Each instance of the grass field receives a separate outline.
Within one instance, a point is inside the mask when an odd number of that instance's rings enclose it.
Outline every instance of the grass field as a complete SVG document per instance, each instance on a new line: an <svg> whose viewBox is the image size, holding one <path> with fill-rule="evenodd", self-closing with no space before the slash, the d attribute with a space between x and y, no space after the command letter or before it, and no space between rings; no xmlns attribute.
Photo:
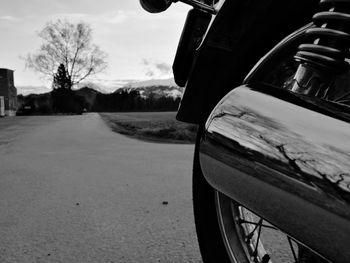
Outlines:
<svg viewBox="0 0 350 263"><path fill-rule="evenodd" d="M129 112L125 113L99 113L103 119L112 129L114 131L130 137L147 141L171 143L194 143L197 130L197 126L180 122L175 119L176 112Z"/></svg>

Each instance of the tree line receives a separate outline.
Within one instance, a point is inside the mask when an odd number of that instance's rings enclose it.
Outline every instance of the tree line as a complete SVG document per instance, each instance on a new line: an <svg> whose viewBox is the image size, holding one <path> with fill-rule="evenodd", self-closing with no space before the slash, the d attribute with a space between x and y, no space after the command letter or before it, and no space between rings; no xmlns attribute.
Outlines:
<svg viewBox="0 0 350 263"><path fill-rule="evenodd" d="M86 87L79 90L64 89L60 88L44 94L33 94L26 96L18 95L18 101L19 107L17 113L19 115L39 115L62 114L81 114L84 112L115 112L138 111L176 111L180 102L180 98L176 98L161 96L156 96L155 94L151 94L147 97L141 96L140 92L136 90L132 90L122 89L114 93L108 94L104 94Z"/></svg>
<svg viewBox="0 0 350 263"><path fill-rule="evenodd" d="M180 102L180 98L176 98L161 96L157 96L152 93L146 98L142 97L139 91L135 90L127 91L129 90L121 90L116 93L110 94L105 94L99 93L96 97L95 103L92 107L92 111L99 112L139 111L176 111L178 107Z"/></svg>

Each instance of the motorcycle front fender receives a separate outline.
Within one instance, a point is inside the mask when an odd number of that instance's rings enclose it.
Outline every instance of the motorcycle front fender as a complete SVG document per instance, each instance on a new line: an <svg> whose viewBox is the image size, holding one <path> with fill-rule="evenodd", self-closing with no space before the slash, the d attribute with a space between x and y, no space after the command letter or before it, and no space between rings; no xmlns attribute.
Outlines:
<svg viewBox="0 0 350 263"><path fill-rule="evenodd" d="M350 108L312 98L297 95L285 90L258 84L260 85L247 85L236 88L222 99L210 115L200 145L200 161L204 176L211 186L262 217L306 246L327 258L337 262L349 262L350 252L348 243L350 238Z"/></svg>

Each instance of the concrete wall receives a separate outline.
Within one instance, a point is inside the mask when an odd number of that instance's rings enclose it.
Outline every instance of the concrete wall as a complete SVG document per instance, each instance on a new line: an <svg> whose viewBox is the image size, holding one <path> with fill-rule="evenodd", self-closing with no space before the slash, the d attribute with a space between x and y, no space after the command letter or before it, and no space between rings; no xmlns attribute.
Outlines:
<svg viewBox="0 0 350 263"><path fill-rule="evenodd" d="M5 115L5 101L3 96L0 96L0 117L6 116Z"/></svg>
<svg viewBox="0 0 350 263"><path fill-rule="evenodd" d="M0 68L0 96L4 96L5 108L5 114L8 116L14 116L16 112L17 108L17 90L14 85L14 83L13 70L6 69L2 68Z"/></svg>

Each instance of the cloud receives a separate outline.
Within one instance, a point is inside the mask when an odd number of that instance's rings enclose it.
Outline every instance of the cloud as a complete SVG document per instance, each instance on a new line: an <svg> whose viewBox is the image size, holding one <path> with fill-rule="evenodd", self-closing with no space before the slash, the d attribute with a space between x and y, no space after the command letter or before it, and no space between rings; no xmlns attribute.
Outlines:
<svg viewBox="0 0 350 263"><path fill-rule="evenodd" d="M151 78L155 76L155 73L151 70L147 70L145 74L147 77L151 77Z"/></svg>
<svg viewBox="0 0 350 263"><path fill-rule="evenodd" d="M155 77L159 78L168 77L172 74L172 70L171 65L168 64L163 62L154 61L153 59L144 59L146 58L142 59L142 65L144 66L145 74L148 77L154 78Z"/></svg>
<svg viewBox="0 0 350 263"><path fill-rule="evenodd" d="M52 16L51 14L51 17L58 18L63 18L80 19L84 19L88 17L89 16L88 14L80 13L59 13Z"/></svg>
<svg viewBox="0 0 350 263"><path fill-rule="evenodd" d="M3 15L5 16L0 16L0 20L11 21L19 21L19 18L13 16L7 15Z"/></svg>
<svg viewBox="0 0 350 263"><path fill-rule="evenodd" d="M155 67L163 74L169 74L171 71L171 66L169 64L165 63L154 63Z"/></svg>
<svg viewBox="0 0 350 263"><path fill-rule="evenodd" d="M78 13L59 13L52 15L50 15L50 19L54 18L55 19L60 19L64 18L73 21L79 21L84 20L82 21L94 24L96 23L105 24L112 24L112 25L125 23L124 22L132 15L130 12L126 12L122 10L117 10L119 11L110 12L106 12L102 14L98 14Z"/></svg>
<svg viewBox="0 0 350 263"><path fill-rule="evenodd" d="M120 10L115 13L108 14L103 16L104 17L108 19L105 19L107 23L114 24L120 24L125 22L129 16L125 11Z"/></svg>

